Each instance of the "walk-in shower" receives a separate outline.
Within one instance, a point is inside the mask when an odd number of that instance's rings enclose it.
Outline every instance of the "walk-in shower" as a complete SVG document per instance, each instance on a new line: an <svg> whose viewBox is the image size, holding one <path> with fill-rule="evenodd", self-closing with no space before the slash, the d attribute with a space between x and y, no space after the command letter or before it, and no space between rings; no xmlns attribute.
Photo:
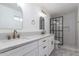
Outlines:
<svg viewBox="0 0 79 59"><path fill-rule="evenodd" d="M50 20L50 33L54 33L55 35L55 40L58 40L60 42L59 45L63 45L63 16L58 17L52 18Z"/></svg>

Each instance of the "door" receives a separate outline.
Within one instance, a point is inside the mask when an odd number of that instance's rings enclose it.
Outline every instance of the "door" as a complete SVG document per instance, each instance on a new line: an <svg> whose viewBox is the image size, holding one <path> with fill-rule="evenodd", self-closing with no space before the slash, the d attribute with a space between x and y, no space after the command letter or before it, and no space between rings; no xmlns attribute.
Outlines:
<svg viewBox="0 0 79 59"><path fill-rule="evenodd" d="M49 55L50 55L54 48L54 36L50 36L52 37L49 37Z"/></svg>

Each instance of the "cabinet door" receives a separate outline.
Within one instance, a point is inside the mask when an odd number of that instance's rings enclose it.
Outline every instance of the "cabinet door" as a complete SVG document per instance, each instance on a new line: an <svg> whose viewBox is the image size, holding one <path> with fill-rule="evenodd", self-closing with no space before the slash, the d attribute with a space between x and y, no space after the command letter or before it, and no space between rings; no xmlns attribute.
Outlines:
<svg viewBox="0 0 79 59"><path fill-rule="evenodd" d="M38 48L37 48L33 50L28 53L24 54L24 56L38 56L39 55Z"/></svg>
<svg viewBox="0 0 79 59"><path fill-rule="evenodd" d="M51 52L52 52L54 48L54 35L53 37L49 37L49 56Z"/></svg>
<svg viewBox="0 0 79 59"><path fill-rule="evenodd" d="M41 44L43 45L39 46L39 56L48 56L48 52L49 46L48 48L48 43L44 43L46 44Z"/></svg>
<svg viewBox="0 0 79 59"><path fill-rule="evenodd" d="M51 43L50 41L51 47L51 51L53 51L54 47L54 37L51 37Z"/></svg>
<svg viewBox="0 0 79 59"><path fill-rule="evenodd" d="M5 56L23 56L24 54L29 52L37 47L38 47L38 42L32 42L30 43L25 45L12 50L2 53L0 55Z"/></svg>

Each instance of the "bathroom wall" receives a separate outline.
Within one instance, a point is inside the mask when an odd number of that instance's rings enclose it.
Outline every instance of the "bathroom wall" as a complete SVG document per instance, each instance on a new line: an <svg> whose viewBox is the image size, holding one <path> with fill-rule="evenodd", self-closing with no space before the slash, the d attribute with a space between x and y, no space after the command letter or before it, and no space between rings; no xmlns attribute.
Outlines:
<svg viewBox="0 0 79 59"><path fill-rule="evenodd" d="M26 3L22 5L21 6L23 14L23 22L22 26L23 24L22 29L17 30L19 31L28 32L33 32L37 31L37 32L41 31L39 28L39 19L41 15L40 14L40 13L42 9L41 7L36 5L37 4L30 3ZM46 24L45 28L48 33L49 29L49 25L50 15L48 13L47 16L44 17L45 21L45 26ZM7 29L0 29L0 33L3 33L6 32L4 33L11 32L15 29L9 29L5 28ZM35 24L32 24L32 20L36 21L35 22Z"/></svg>
<svg viewBox="0 0 79 59"><path fill-rule="evenodd" d="M41 9L41 7L36 5L32 3L33 4L29 3L28 3L21 5L21 6L23 13L23 24L22 29L16 31L21 32L23 33L20 33L24 36L25 35L35 35L40 34L41 30L39 28L39 20ZM0 39L6 39L7 37L7 35L12 35L12 33L14 29L0 29ZM44 17L45 21L45 28L47 33L49 33L49 23L50 17L48 13L47 16ZM35 24L32 24L32 20L35 20Z"/></svg>
<svg viewBox="0 0 79 59"><path fill-rule="evenodd" d="M77 30L76 33L77 31L77 35L76 35L78 40L77 41L77 47L79 51L79 5L78 7L78 11L77 16L78 14L77 19L77 23L76 21L77 25Z"/></svg>
<svg viewBox="0 0 79 59"><path fill-rule="evenodd" d="M23 29L22 30L26 32L31 32L40 31L39 26L39 20L41 9L40 7L32 3L33 4L28 3L30 4L27 3L23 5L25 6L22 7L23 13ZM49 15L48 15L44 17L45 21L46 28L45 26L45 28L48 33L49 29L49 19L50 19ZM32 21L33 20L35 20L35 24L33 26Z"/></svg>
<svg viewBox="0 0 79 59"><path fill-rule="evenodd" d="M77 41L76 34L76 26L77 14L77 10L74 11L69 13L68 13L64 15L63 14L64 20L64 46L71 48L76 48L77 46L77 44L76 39Z"/></svg>
<svg viewBox="0 0 79 59"><path fill-rule="evenodd" d="M24 8L22 8L23 10L23 31L28 31L26 32L35 31L39 31L39 10L40 12L39 8L36 8L36 6L31 5L33 4L24 4ZM35 24L33 26L32 21L33 20L35 20Z"/></svg>

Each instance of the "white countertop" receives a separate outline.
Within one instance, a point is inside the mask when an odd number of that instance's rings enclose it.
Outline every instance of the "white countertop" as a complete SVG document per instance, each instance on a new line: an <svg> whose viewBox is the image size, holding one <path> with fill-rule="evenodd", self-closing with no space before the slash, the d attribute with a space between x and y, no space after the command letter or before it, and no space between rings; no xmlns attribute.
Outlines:
<svg viewBox="0 0 79 59"><path fill-rule="evenodd" d="M0 40L0 53L6 52L5 51L10 49L15 48L21 45L22 47L22 44L26 44L33 41L38 40L45 37L50 36L50 34L44 34L40 35L36 35L27 37L22 39L23 38L19 39L7 40Z"/></svg>

